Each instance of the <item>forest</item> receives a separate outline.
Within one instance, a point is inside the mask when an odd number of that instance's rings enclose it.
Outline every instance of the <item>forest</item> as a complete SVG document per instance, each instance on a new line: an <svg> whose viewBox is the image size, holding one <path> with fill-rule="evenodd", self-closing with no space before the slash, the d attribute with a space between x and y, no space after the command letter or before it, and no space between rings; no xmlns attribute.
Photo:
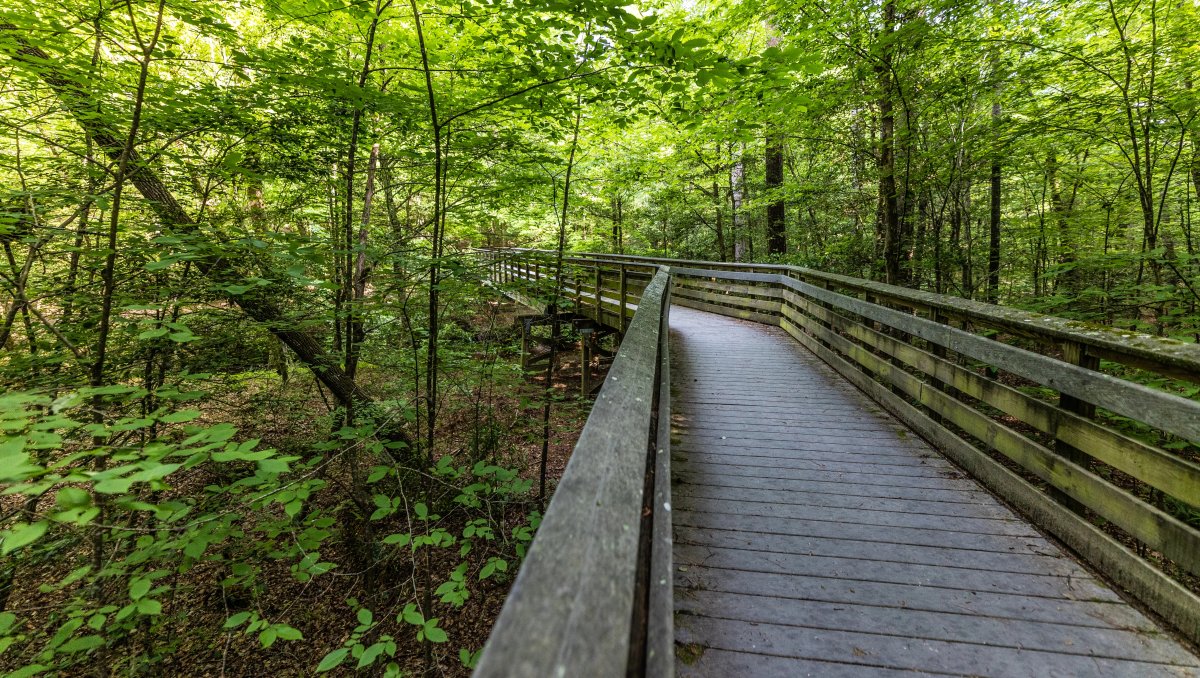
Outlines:
<svg viewBox="0 0 1200 678"><path fill-rule="evenodd" d="M516 308L486 284L478 248L525 247L718 261L784 263L1193 342L1200 340L1200 118L1200 2L1144 0L797 0L648 0L626 5L595 0L68 0L44 4L6 0L0 8L0 629L0 669L10 675L301 675L362 670L380 675L467 675L477 659L590 406L568 354L545 374L522 370Z"/></svg>

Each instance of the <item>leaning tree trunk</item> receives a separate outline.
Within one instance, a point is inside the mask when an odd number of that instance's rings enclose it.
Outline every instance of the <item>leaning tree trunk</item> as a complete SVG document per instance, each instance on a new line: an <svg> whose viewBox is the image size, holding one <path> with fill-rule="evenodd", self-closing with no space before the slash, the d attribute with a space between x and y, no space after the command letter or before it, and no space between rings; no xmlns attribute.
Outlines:
<svg viewBox="0 0 1200 678"><path fill-rule="evenodd" d="M342 370L338 361L326 352L314 337L292 325L271 298L278 291L259 288L244 294L230 296L230 300L254 320L264 325L312 369L317 378L328 388L342 404L371 401L370 397ZM19 47L14 55L16 59L30 66L50 87L97 147L112 161L118 162L126 147L116 132L91 113L94 108L92 98L87 90L55 68L51 57L40 48L18 37ZM182 233L196 234L200 232L199 225L192 219L165 185L134 149L130 149L126 162L129 169L127 179L139 192L162 221ZM241 279L241 275L229 257L212 255L195 260L195 265L205 276L222 281ZM13 24L0 25L0 31L15 30Z"/></svg>

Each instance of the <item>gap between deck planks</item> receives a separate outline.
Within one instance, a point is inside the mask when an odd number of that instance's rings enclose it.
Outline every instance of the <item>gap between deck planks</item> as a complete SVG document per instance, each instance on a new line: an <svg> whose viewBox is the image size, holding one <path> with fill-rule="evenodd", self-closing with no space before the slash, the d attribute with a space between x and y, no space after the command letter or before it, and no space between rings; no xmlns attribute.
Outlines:
<svg viewBox="0 0 1200 678"><path fill-rule="evenodd" d="M894 676L914 674L981 676L1200 676L1199 659L1130 605L778 328L676 306L671 309L672 447L677 674L684 676Z"/></svg>

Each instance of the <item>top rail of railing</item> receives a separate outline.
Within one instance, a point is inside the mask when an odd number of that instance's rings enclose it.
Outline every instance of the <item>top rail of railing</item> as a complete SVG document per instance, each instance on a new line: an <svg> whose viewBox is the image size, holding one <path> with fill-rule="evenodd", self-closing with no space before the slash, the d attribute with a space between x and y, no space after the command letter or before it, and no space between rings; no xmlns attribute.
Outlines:
<svg viewBox="0 0 1200 678"><path fill-rule="evenodd" d="M653 510L654 468L669 457L669 432L657 420L659 410L669 408L669 390L662 387L667 361L667 323L670 300L670 269L655 265L653 277L640 293L637 308L612 365L475 671L475 676L513 676L654 675L671 669L670 633L670 607L655 603L649 576L652 533L663 533ZM665 557L669 558L669 533Z"/></svg>
<svg viewBox="0 0 1200 678"><path fill-rule="evenodd" d="M899 306L929 311L947 320L969 321L975 325L990 328L1053 345L1071 343L1086 347L1092 356L1200 383L1200 344L1083 322L940 294L928 292L796 266L773 264L716 262L601 253L573 252L566 256L567 261L652 266L670 266L676 269L687 269L776 273L813 283L819 282ZM546 250L510 248L511 253L528 252L542 255L553 254Z"/></svg>

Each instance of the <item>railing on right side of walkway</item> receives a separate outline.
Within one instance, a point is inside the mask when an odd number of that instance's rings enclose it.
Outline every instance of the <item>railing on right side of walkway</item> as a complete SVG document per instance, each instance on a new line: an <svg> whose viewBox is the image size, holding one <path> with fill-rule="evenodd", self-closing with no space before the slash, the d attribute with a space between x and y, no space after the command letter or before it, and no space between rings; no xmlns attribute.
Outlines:
<svg viewBox="0 0 1200 678"><path fill-rule="evenodd" d="M606 254L573 253L565 259L571 272L562 287L599 314L620 312L609 302L606 282L655 266L671 267L672 303L778 326L1024 514L1196 642L1200 640L1200 599L1182 581L1200 576L1200 405L1193 397L1200 378L1200 346L797 267L673 260ZM529 281L548 280L546 270L528 262L546 260L547 252L506 249L490 254L500 274Z"/></svg>

